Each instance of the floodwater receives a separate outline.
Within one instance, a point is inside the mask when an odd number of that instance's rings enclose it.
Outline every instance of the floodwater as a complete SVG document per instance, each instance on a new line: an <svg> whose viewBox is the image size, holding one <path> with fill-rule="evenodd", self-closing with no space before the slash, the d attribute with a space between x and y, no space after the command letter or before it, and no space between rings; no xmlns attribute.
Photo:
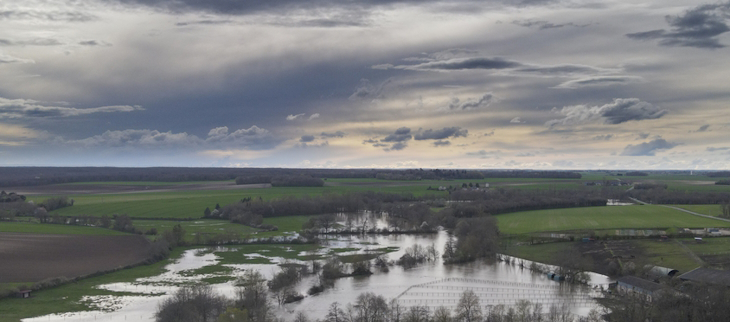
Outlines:
<svg viewBox="0 0 730 322"><path fill-rule="evenodd" d="M454 308L462 292L470 288L478 295L483 306L500 304L511 305L521 299L542 303L544 307L565 302L571 305L571 311L582 316L597 305L590 297L599 295L594 288L587 286L573 286L550 280L542 273L534 273L516 263L522 263L529 268L530 262L512 258L511 262L477 263L458 265L444 265L440 259L435 262L427 263L407 270L395 265L386 274L373 267L373 275L365 277L350 277L337 280L334 287L314 296L307 296L300 302L279 306L275 304L279 316L289 320L300 310L311 318L322 319L331 303L338 302L343 305L354 303L359 295L365 292L371 292L389 299L397 299L402 306L425 305L435 308L441 306ZM24 322L51 321L154 321L154 313L159 303L170 296L180 283L199 280L210 276L182 276L181 271L217 264L217 257L212 253L200 253L196 250L189 250L175 263L167 266L168 272L157 276L139 279L131 283L117 283L97 286L102 289L139 294L132 296L88 296L83 300L94 304L95 311L48 315L24 320ZM389 254L389 259L396 260L405 253L405 249L415 244L426 246L434 245L441 252L448 238L447 232L441 231L436 234L422 235L332 236L324 242L325 248L319 252L325 253L332 248L354 247L362 250L343 254L365 253L369 249L388 247L399 247L399 251ZM257 269L268 279L279 270L277 264L240 264L230 266L235 268L234 275L241 276L244 269ZM232 282L213 285L216 291L231 298L235 297L235 288ZM303 294L317 281L315 276L304 277L297 286L297 290ZM591 286L606 288L610 281L603 275L591 274ZM285 262L280 258L270 258L275 263ZM252 256L266 256L265 252Z"/></svg>

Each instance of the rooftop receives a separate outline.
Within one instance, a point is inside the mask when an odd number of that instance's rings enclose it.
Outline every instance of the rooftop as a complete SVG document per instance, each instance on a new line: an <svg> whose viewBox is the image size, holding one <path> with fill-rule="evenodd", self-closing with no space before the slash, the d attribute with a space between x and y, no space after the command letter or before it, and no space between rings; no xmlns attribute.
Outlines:
<svg viewBox="0 0 730 322"><path fill-rule="evenodd" d="M680 279L685 280L703 283L718 285L730 286L730 271L726 270L720 270L700 267L679 276Z"/></svg>
<svg viewBox="0 0 730 322"><path fill-rule="evenodd" d="M663 289L663 286L657 283L647 280L643 279L633 276L625 276L618 279L618 283L619 282L626 284L652 292L654 292Z"/></svg>

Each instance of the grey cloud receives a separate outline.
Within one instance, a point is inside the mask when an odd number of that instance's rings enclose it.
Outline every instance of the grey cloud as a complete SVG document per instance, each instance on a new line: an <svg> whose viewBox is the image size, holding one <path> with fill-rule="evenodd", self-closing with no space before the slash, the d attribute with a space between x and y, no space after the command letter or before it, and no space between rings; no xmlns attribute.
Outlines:
<svg viewBox="0 0 730 322"><path fill-rule="evenodd" d="M377 143L377 142L373 144L373 147L386 147L390 145L382 143Z"/></svg>
<svg viewBox="0 0 730 322"><path fill-rule="evenodd" d="M522 121L520 117L514 117L514 118L510 120L510 123L514 124L523 123L525 122L523 121Z"/></svg>
<svg viewBox="0 0 730 322"><path fill-rule="evenodd" d="M637 134L637 139L645 139L649 137L650 135L650 133L642 133L644 132Z"/></svg>
<svg viewBox="0 0 730 322"><path fill-rule="evenodd" d="M590 25L588 24L583 24L581 25L570 22L569 23L557 24L542 20L516 20L511 23L520 26L530 28L535 27L540 30L544 30L551 29L566 27L576 27L580 28L585 27Z"/></svg>
<svg viewBox="0 0 730 322"><path fill-rule="evenodd" d="M309 115L311 116L307 119L311 121L312 120L316 119L320 117L320 114L319 113L315 113L311 115Z"/></svg>
<svg viewBox="0 0 730 322"><path fill-rule="evenodd" d="M268 130L267 130L254 125L247 129L240 129L229 133L229 129L225 126L212 129L209 131L208 136L205 140L205 143L212 147L244 148L248 148L256 150L263 150L272 148L279 144L282 140L273 136Z"/></svg>
<svg viewBox="0 0 730 322"><path fill-rule="evenodd" d="M429 62L413 65L406 65L392 66L393 69L413 70L426 71L443 71L466 70L484 69L485 70L497 70L513 68L522 66L521 63L500 58L474 57L476 58L461 58Z"/></svg>
<svg viewBox="0 0 730 322"><path fill-rule="evenodd" d="M709 129L710 125L708 124L704 124L706 125L703 125L695 131L691 131L689 132L694 132L696 133L701 132L705 132Z"/></svg>
<svg viewBox="0 0 730 322"><path fill-rule="evenodd" d="M315 137L312 135L302 135L299 141L304 143L309 142L311 142L315 140Z"/></svg>
<svg viewBox="0 0 730 322"><path fill-rule="evenodd" d="M476 156L485 159L493 157L497 157L501 152L500 150L494 151L478 150L480 151L472 152L467 152L466 155L469 156Z"/></svg>
<svg viewBox="0 0 730 322"><path fill-rule="evenodd" d="M80 22L86 22L98 20L98 17L87 13L75 11L50 11L28 10L5 10L0 12L0 20L34 20L51 21Z"/></svg>
<svg viewBox="0 0 730 322"><path fill-rule="evenodd" d="M459 0L448 2L440 0L425 0L421 1L409 0L372 0L350 1L322 0L299 1L295 0L247 1L213 0L203 1L195 0L108 0L131 5L138 5L158 8L178 13L183 13L193 11L199 11L233 15L243 15L264 12L277 13L295 11L311 11L317 13L324 11L341 11L359 13L364 16L370 9L374 9L408 4L421 6L434 5L438 6L444 10L455 12L472 12L476 10L484 10L484 3L473 0ZM512 6L526 6L543 5L553 2L553 0L498 0L491 3L493 7Z"/></svg>
<svg viewBox="0 0 730 322"><path fill-rule="evenodd" d="M448 146L451 145L451 142L447 140L446 141L442 140L440 140L433 142L433 144L436 147Z"/></svg>
<svg viewBox="0 0 730 322"><path fill-rule="evenodd" d="M233 22L230 20L214 20L207 19L203 20L191 21L178 22L174 25L184 27L182 26L201 25L214 25L227 24Z"/></svg>
<svg viewBox="0 0 730 322"><path fill-rule="evenodd" d="M514 71L520 73L527 73L545 76L563 76L584 75L588 75L608 73L614 73L621 70L615 69L608 69L585 65L573 64L549 65L544 66L542 65L529 65L525 64L525 67L515 69Z"/></svg>
<svg viewBox="0 0 730 322"><path fill-rule="evenodd" d="M470 99L462 102L456 97L452 99L452 101L449 105L449 109L454 110L469 110L487 107L493 102L497 100L495 96L491 93L487 93L477 100Z"/></svg>
<svg viewBox="0 0 730 322"><path fill-rule="evenodd" d="M103 41L92 40L88 40L86 41L81 41L77 44L84 46L110 46L112 45L108 43Z"/></svg>
<svg viewBox="0 0 730 322"><path fill-rule="evenodd" d="M383 90L392 80L391 77L383 82L379 85L374 85L367 79L361 79L361 84L356 90L349 98L349 100L357 100L372 99L381 98Z"/></svg>
<svg viewBox="0 0 730 322"><path fill-rule="evenodd" d="M562 108L558 113L563 114L565 118L546 121L545 126L552 127L559 125L565 126L570 125L574 125L602 120L607 124L618 124L630 121L634 121L660 118L668 112L649 103L641 101L636 98L629 98L627 99L616 99L611 103L600 106L595 106L591 107L584 105L567 106Z"/></svg>
<svg viewBox="0 0 730 322"><path fill-rule="evenodd" d="M383 139L379 141L383 142L402 142L410 140L412 137L410 128L404 127L400 127L402 128L397 129L394 134L390 134Z"/></svg>
<svg viewBox="0 0 730 322"><path fill-rule="evenodd" d="M485 133L482 135L486 137L492 136L496 133L495 132L493 129L491 132Z"/></svg>
<svg viewBox="0 0 730 322"><path fill-rule="evenodd" d="M462 129L459 127L449 127L438 130L433 130L431 129L417 133L414 137L415 140L440 140L452 137L465 137L469 134L467 129Z"/></svg>
<svg viewBox="0 0 730 322"><path fill-rule="evenodd" d="M321 135L322 137L327 138L341 138L345 136L347 134L341 131L337 131L335 132L330 133L326 132L322 132Z"/></svg>
<svg viewBox="0 0 730 322"><path fill-rule="evenodd" d="M730 147L709 147L705 149L709 152L721 151L725 151L730 150Z"/></svg>
<svg viewBox="0 0 730 322"><path fill-rule="evenodd" d="M0 97L0 119L5 118L9 119L22 118L52 118L77 116L98 113L128 112L144 110L141 106L120 105L114 106L106 106L91 108L80 108L57 106L50 106L34 100L16 99L6 99Z"/></svg>
<svg viewBox="0 0 730 322"><path fill-rule="evenodd" d="M730 19L730 2L725 3L707 4L701 5L686 11L683 14L675 16L666 16L666 20L670 27L670 30L661 29L627 34L626 36L632 39L641 40L659 40L659 44L663 46L674 46L693 47L707 49L715 49L727 46L720 43L718 37L726 32L730 31L726 20Z"/></svg>
<svg viewBox="0 0 730 322"><path fill-rule="evenodd" d="M20 58L5 54L1 52L0 53L0 64L22 63L34 63L34 61L33 60Z"/></svg>
<svg viewBox="0 0 730 322"><path fill-rule="evenodd" d="M363 144L376 144L380 141L376 140L378 139L373 138L369 139L363 140Z"/></svg>
<svg viewBox="0 0 730 322"><path fill-rule="evenodd" d="M524 153L519 153L515 156L518 157L531 157L535 156L535 154L527 152L522 152Z"/></svg>
<svg viewBox="0 0 730 322"><path fill-rule="evenodd" d="M599 135L595 136L592 138L593 140L602 141L606 141L610 140L615 136L612 134L608 134L604 135Z"/></svg>
<svg viewBox="0 0 730 322"><path fill-rule="evenodd" d="M666 150L671 149L679 145L678 143L669 142L664 139L656 139L651 141L642 143L637 145L627 145L621 154L623 156L654 156L657 150Z"/></svg>
<svg viewBox="0 0 730 322"><path fill-rule="evenodd" d="M23 40L18 40L0 39L0 46L51 46L64 45L61 41L51 38L33 38L35 39Z"/></svg>
<svg viewBox="0 0 730 322"><path fill-rule="evenodd" d="M596 76L592 77L589 77L572 80L564 82L555 87L560 88L573 89L585 87L596 86L625 85L640 83L646 82L643 78L634 76Z"/></svg>
<svg viewBox="0 0 730 322"><path fill-rule="evenodd" d="M403 142L398 142L394 144L389 148L384 150L388 151L395 150L395 151L399 151L404 149L407 147L407 143Z"/></svg>

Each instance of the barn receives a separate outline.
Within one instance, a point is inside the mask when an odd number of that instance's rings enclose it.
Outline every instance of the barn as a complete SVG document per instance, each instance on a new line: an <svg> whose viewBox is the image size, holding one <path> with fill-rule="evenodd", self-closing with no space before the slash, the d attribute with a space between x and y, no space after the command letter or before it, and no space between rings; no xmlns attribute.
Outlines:
<svg viewBox="0 0 730 322"><path fill-rule="evenodd" d="M626 294L634 294L643 295L647 300L652 301L652 299L659 295L659 293L664 287L657 283L647 280L632 276L625 276L618 279L617 282L616 288L619 293Z"/></svg>
<svg viewBox="0 0 730 322"><path fill-rule="evenodd" d="M730 287L730 271L726 270L720 270L700 267L679 276L679 280L688 281L704 284L716 285L720 285Z"/></svg>

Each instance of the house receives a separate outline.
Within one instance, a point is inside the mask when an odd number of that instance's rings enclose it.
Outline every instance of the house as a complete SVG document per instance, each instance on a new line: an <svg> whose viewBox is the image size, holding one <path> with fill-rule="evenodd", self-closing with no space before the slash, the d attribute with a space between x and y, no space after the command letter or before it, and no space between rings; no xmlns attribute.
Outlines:
<svg viewBox="0 0 730 322"><path fill-rule="evenodd" d="M717 285L721 285L725 286L730 287L730 270L719 270L707 268L700 267L679 276L679 280L688 281L705 284Z"/></svg>
<svg viewBox="0 0 730 322"><path fill-rule="evenodd" d="M652 301L653 298L657 297L664 288L663 286L657 283L647 280L643 279L633 276L624 276L617 280L616 288L619 293L624 294L634 294L644 296L648 301Z"/></svg>
<svg viewBox="0 0 730 322"><path fill-rule="evenodd" d="M16 293L16 297L21 298L30 298L31 292L31 290L21 290Z"/></svg>

